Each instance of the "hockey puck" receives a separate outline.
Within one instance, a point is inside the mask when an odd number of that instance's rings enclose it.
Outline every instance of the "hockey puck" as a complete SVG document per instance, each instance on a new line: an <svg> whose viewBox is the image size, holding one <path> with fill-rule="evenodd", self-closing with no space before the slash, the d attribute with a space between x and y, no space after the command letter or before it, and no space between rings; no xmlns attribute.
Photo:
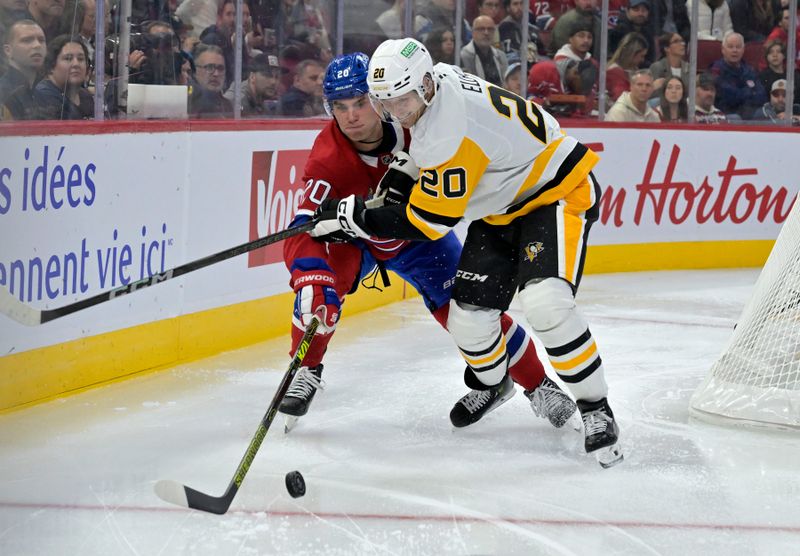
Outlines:
<svg viewBox="0 0 800 556"><path fill-rule="evenodd" d="M287 490L293 498L298 498L304 496L306 492L305 480L300 472L295 470L286 474L285 481Z"/></svg>

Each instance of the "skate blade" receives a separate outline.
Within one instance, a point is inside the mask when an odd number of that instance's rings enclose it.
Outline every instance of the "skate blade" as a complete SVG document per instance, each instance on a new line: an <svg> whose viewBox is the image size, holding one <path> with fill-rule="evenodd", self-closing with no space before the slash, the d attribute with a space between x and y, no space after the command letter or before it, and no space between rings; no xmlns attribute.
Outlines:
<svg viewBox="0 0 800 556"><path fill-rule="evenodd" d="M300 417L287 415L286 414L284 424L284 433L287 434L295 427Z"/></svg>
<svg viewBox="0 0 800 556"><path fill-rule="evenodd" d="M624 458L620 444L616 442L616 444L599 449L594 453L598 462L603 469L608 469L622 462Z"/></svg>

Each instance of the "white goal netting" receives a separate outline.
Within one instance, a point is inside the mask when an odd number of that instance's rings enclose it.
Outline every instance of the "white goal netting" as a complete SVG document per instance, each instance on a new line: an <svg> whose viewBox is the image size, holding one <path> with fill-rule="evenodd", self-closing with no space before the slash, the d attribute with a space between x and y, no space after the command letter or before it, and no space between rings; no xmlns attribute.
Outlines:
<svg viewBox="0 0 800 556"><path fill-rule="evenodd" d="M800 202L796 202L779 235L726 348L692 398L690 404L693 415L703 418L725 418L749 424L800 428Z"/></svg>

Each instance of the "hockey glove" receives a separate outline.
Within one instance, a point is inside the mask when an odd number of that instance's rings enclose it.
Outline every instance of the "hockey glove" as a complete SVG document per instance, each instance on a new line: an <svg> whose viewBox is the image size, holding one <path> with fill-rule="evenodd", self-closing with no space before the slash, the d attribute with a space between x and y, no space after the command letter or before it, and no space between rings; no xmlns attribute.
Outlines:
<svg viewBox="0 0 800 556"><path fill-rule="evenodd" d="M335 275L331 270L320 268L309 259L298 259L292 266L291 285L296 294L294 313L304 327L309 324L313 315L321 308L322 326L329 331L333 330L339 318L341 303L335 289Z"/></svg>
<svg viewBox="0 0 800 556"><path fill-rule="evenodd" d="M413 186L419 178L419 170L415 163L407 153L399 150L394 156L378 186L376 195L377 199L383 197L383 205L402 204L407 204Z"/></svg>
<svg viewBox="0 0 800 556"><path fill-rule="evenodd" d="M351 195L343 200L331 199L326 199L314 213L315 227L311 230L310 235L318 240L328 242L346 242L358 238L369 238L371 234L366 228L364 217L366 207L362 198Z"/></svg>

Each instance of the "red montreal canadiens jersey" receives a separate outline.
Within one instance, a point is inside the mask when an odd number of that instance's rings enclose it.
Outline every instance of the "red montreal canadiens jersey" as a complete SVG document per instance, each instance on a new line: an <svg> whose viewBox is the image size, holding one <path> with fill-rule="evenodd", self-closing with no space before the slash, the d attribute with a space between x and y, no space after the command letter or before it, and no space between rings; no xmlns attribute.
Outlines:
<svg viewBox="0 0 800 556"><path fill-rule="evenodd" d="M360 153L341 131L332 119L317 137L304 169L303 179L306 184L302 201L296 214L312 216L322 201L328 198L342 199L352 194L367 199L373 195L380 180L385 173L393 153L402 150L407 151L410 139L409 132L396 124L383 123L384 139L374 152ZM302 257L316 257L327 259L326 245L313 239L306 233L287 239L284 244L284 259L289 267L294 259ZM395 256L408 242L403 240L385 240L377 239L365 241L375 259L386 260Z"/></svg>

